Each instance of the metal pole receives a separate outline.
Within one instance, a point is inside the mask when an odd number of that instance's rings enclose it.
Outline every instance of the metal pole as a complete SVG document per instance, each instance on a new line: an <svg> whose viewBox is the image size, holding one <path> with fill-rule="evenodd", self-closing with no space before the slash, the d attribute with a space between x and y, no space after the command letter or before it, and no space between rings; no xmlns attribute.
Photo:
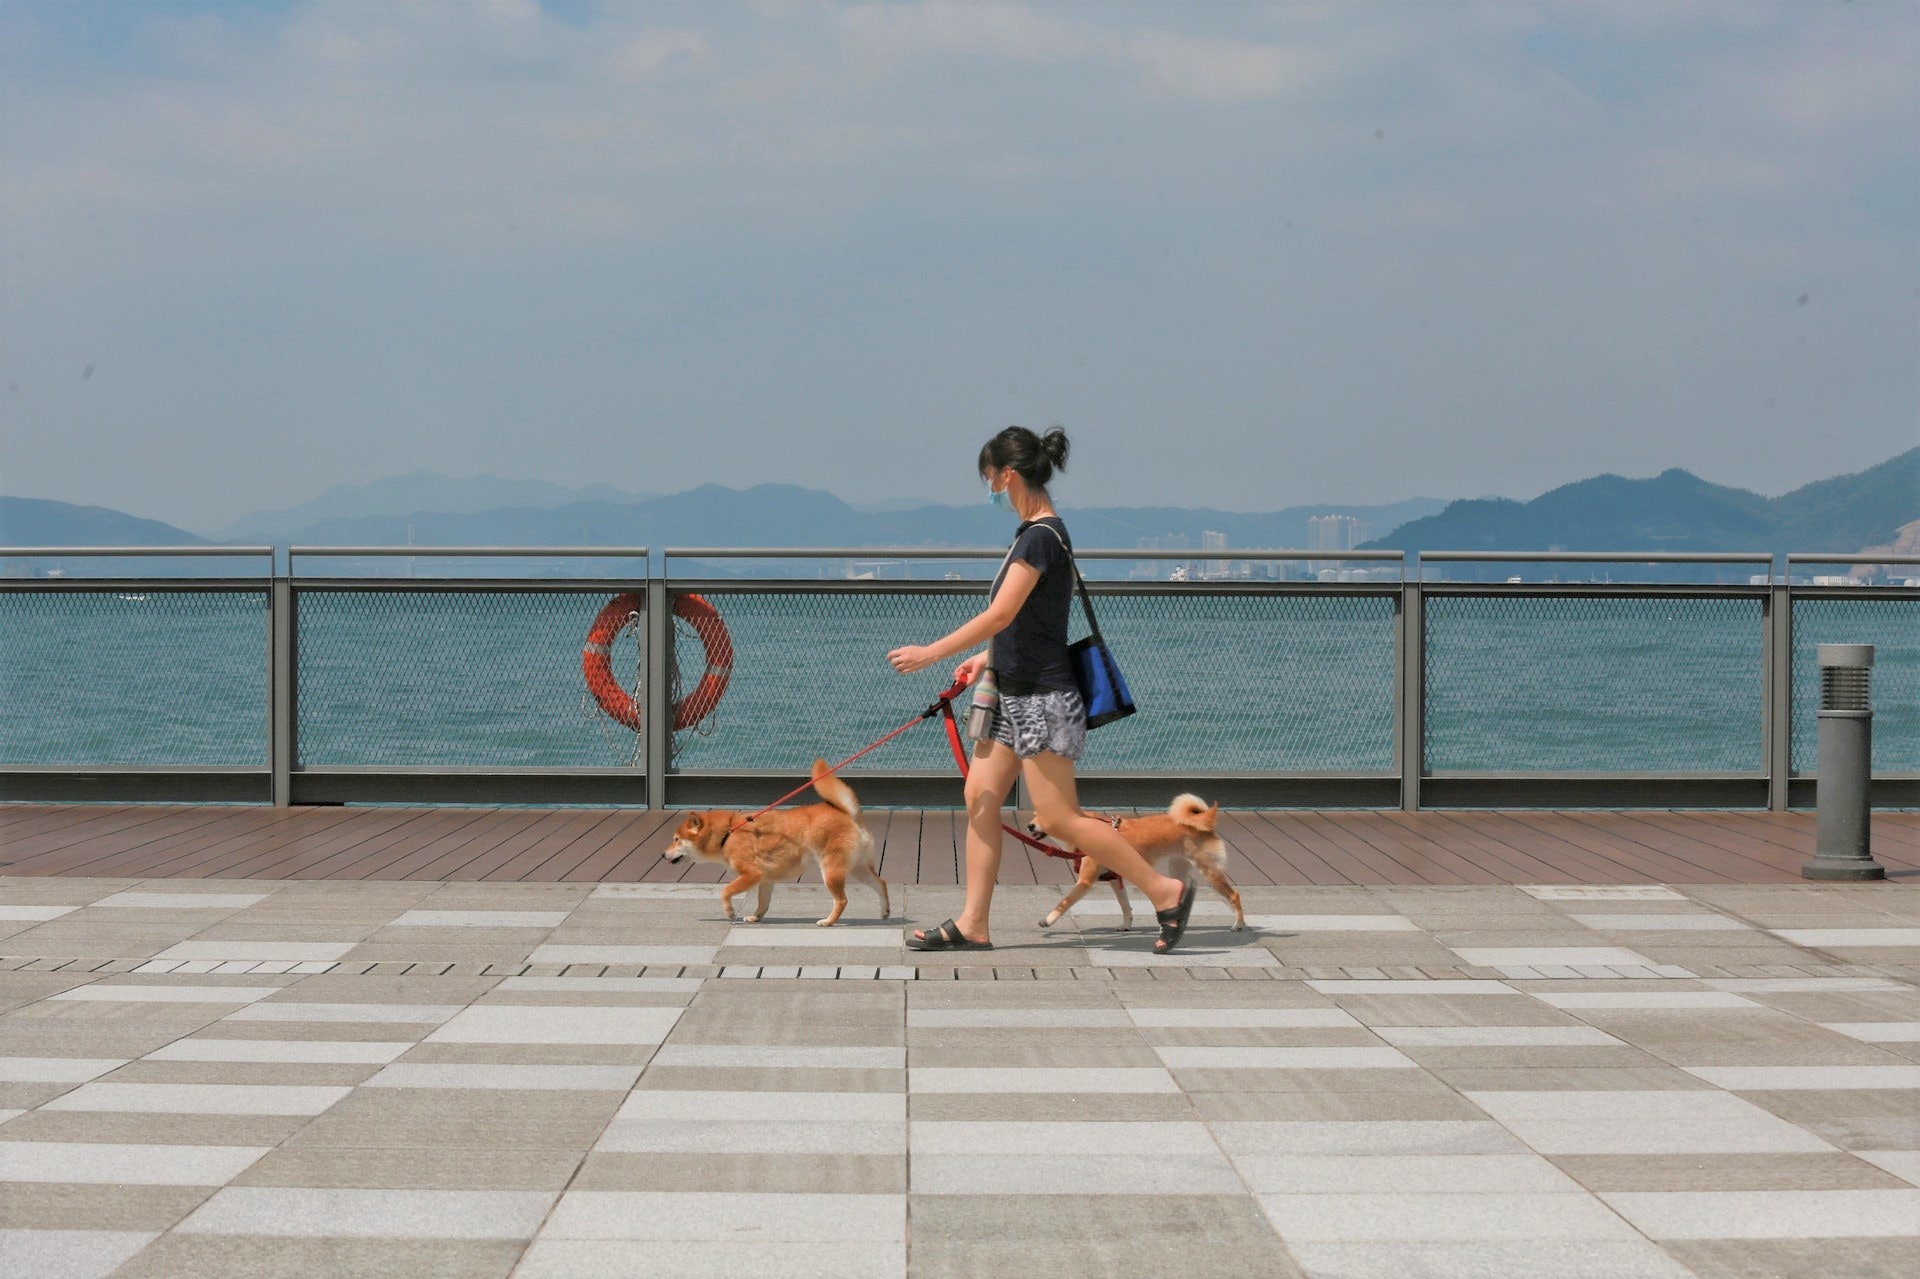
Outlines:
<svg viewBox="0 0 1920 1279"><path fill-rule="evenodd" d="M296 699L295 682L294 596L290 577L276 573L272 579L269 597L270 662L269 667L269 754L271 803L276 807L291 806L291 772L294 764Z"/></svg>
<svg viewBox="0 0 1920 1279"><path fill-rule="evenodd" d="M1885 869L1873 860L1870 852L1871 710L1870 677L1874 656L1872 644L1821 644L1817 650L1821 676L1821 700L1818 715L1817 838L1815 856L1801 867L1803 879L1852 881L1885 879Z"/></svg>
<svg viewBox="0 0 1920 1279"><path fill-rule="evenodd" d="M1425 646L1423 594L1417 568L1414 579L1403 584L1396 635L1397 666L1396 679L1396 750L1401 781L1401 810L1411 812L1421 809L1421 786L1424 769L1424 668Z"/></svg>
<svg viewBox="0 0 1920 1279"><path fill-rule="evenodd" d="M1791 587L1783 581L1770 587L1767 599L1763 648L1765 656L1763 703L1763 763L1768 779L1769 810L1783 812L1789 808L1792 767L1792 691L1793 633Z"/></svg>
<svg viewBox="0 0 1920 1279"><path fill-rule="evenodd" d="M672 703L670 679L672 627L671 604L667 582L662 577L650 577L646 589L646 611L643 621L646 639L646 677L644 695L643 723L645 760L645 795L648 809L658 811L666 808L666 780L671 754Z"/></svg>

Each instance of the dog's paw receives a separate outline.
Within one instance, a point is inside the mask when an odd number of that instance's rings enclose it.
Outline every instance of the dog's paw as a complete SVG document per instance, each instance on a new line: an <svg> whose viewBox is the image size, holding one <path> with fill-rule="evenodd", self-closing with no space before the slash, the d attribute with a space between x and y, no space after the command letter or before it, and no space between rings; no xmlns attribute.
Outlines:
<svg viewBox="0 0 1920 1279"><path fill-rule="evenodd" d="M837 923L836 919L830 917L821 919L816 921L816 926L824 928L833 926Z"/></svg>
<svg viewBox="0 0 1920 1279"><path fill-rule="evenodd" d="M757 924L763 917L757 914L745 916L745 923L752 924Z"/></svg>
<svg viewBox="0 0 1920 1279"><path fill-rule="evenodd" d="M1244 921L1237 921L1231 926L1230 931L1235 932L1243 931L1246 927Z"/></svg>
<svg viewBox="0 0 1920 1279"><path fill-rule="evenodd" d="M1039 927L1044 928L1050 928L1058 921L1058 916L1054 915L1049 915L1039 920Z"/></svg>

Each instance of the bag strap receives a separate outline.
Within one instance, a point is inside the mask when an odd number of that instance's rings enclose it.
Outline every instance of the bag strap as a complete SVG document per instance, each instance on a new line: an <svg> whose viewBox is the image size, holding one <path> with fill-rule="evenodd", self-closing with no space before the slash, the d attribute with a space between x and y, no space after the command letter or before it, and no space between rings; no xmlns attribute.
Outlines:
<svg viewBox="0 0 1920 1279"><path fill-rule="evenodd" d="M1080 598L1088 620L1091 634L1096 641L1104 646L1104 641L1091 604L1089 591L1077 565L1077 560L1070 546L1057 528L1042 521L1035 521L1034 523L1051 531L1068 555L1077 585Z"/></svg>

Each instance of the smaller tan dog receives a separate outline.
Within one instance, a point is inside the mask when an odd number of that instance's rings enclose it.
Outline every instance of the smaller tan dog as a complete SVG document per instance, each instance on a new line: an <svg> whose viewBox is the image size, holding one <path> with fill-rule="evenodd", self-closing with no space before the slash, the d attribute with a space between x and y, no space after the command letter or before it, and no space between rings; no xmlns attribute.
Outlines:
<svg viewBox="0 0 1920 1279"><path fill-rule="evenodd" d="M1224 874L1228 848L1215 832L1219 809L1190 794L1181 794L1170 804L1166 814L1118 819L1114 824L1119 833L1151 864L1164 870L1162 863L1174 857L1185 857L1216 891L1232 905L1236 918L1231 930L1242 931L1246 923L1239 895ZM1098 880L1103 870L1092 857L1081 860L1078 880L1040 924L1051 928ZM1111 882L1122 913L1121 931L1131 928L1132 913L1124 882L1115 877ZM1029 822L1029 830L1037 836L1046 837L1039 825Z"/></svg>
<svg viewBox="0 0 1920 1279"><path fill-rule="evenodd" d="M725 918L735 919L732 897L757 887L757 906L745 922L756 923L766 916L775 882L798 880L806 857L816 859L834 904L828 916L816 922L822 927L834 926L848 905L845 884L849 874L871 885L880 897L882 919L890 915L889 887L874 869L874 845L870 834L858 820L861 806L848 784L829 773L825 760L815 760L812 771L813 788L826 802L794 808L773 809L734 829L742 814L727 810L694 811L681 821L664 859L673 864L689 853L703 860L726 863L737 876L720 891Z"/></svg>

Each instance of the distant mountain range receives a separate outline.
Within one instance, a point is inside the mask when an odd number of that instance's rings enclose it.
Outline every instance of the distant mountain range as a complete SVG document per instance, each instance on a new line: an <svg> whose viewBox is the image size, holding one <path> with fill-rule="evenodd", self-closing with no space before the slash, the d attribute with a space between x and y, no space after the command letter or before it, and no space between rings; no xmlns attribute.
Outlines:
<svg viewBox="0 0 1920 1279"><path fill-rule="evenodd" d="M209 538L114 510L25 497L0 497L0 546L241 544L376 545L456 545L873 547L988 546L1005 541L1008 518L981 503L962 506L876 502L857 509L829 493L774 483L741 491L711 484L665 497L482 476L459 479L417 472L361 485L342 485L301 506L247 516ZM1204 531L1224 533L1230 548L1300 548L1309 544L1311 516L1348 515L1382 532L1366 546L1412 550L1807 551L1842 553L1904 545L1902 527L1920 519L1920 447L1856 474L1820 480L1775 498L1714 484L1676 468L1646 480L1604 475L1568 484L1527 502L1488 497L1450 502L1425 497L1379 506L1307 505L1254 514L1183 508L1069 508L1077 542L1084 547L1133 548L1146 543L1200 549Z"/></svg>
<svg viewBox="0 0 1920 1279"><path fill-rule="evenodd" d="M1642 481L1608 474L1561 486L1526 503L1497 498L1455 501L1440 513L1407 522L1367 546L1408 550L1514 550L1719 552L1746 551L1853 553L1895 542L1903 525L1920 518L1920 447L1857 473L1813 482L1776 498L1714 484L1677 467Z"/></svg>

